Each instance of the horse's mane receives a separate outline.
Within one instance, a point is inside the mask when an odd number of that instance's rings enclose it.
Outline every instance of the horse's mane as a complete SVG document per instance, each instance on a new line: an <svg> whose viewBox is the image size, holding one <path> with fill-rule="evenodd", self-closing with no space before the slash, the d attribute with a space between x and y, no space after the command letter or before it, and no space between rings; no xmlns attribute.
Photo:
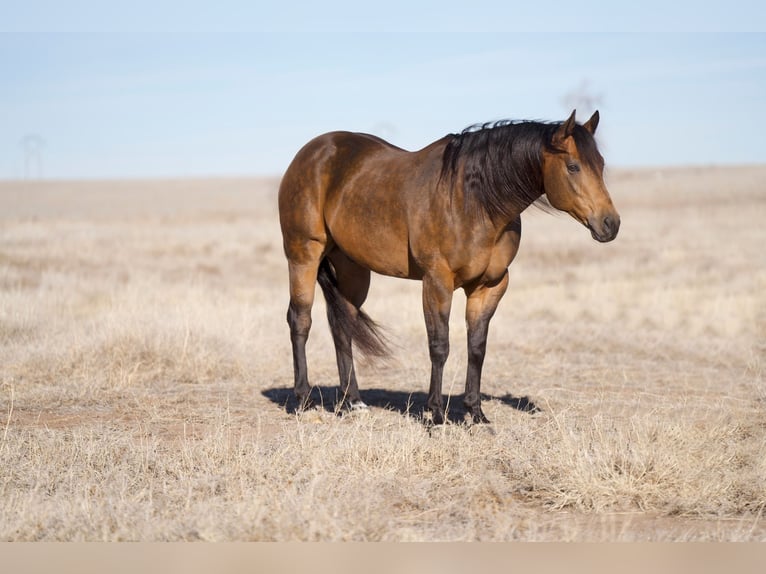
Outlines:
<svg viewBox="0 0 766 574"><path fill-rule="evenodd" d="M510 217L534 202L544 209L551 209L542 196L544 192L542 173L542 152L559 153L565 151L554 146L553 136L563 122L549 122L502 120L494 122L470 126L458 134L450 134L442 159L442 179L456 177L462 159L464 192L469 204L477 204L494 220ZM592 135L580 125L575 125L573 135L582 160L594 168L602 161Z"/></svg>

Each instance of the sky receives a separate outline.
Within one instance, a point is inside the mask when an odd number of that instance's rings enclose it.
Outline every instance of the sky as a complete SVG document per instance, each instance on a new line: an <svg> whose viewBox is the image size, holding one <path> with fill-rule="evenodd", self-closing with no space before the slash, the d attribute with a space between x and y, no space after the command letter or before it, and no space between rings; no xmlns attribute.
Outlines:
<svg viewBox="0 0 766 574"><path fill-rule="evenodd" d="M417 149L472 124L502 119L564 120L575 106L582 122L598 107L601 117L597 137L607 164L614 167L766 163L766 8L747 3L705 9L683 1L664 8L661 3L648 2L607 12L571 11L571 3L553 2L547 15L516 8L513 2L355 3L276 3L130 3L131 9L88 11L88 2L73 1L5 8L0 21L0 179L74 179L280 175L303 144L318 134L339 129L375 133L406 149Z"/></svg>

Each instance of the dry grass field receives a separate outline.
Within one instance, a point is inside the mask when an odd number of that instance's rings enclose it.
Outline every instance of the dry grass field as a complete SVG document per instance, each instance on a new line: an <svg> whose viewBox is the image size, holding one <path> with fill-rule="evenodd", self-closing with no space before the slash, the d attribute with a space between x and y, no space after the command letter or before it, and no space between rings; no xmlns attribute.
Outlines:
<svg viewBox="0 0 766 574"><path fill-rule="evenodd" d="M601 246L574 220L532 210L525 214L521 251L511 268L511 286L492 324L482 391L491 425L427 427L421 417L430 369L417 282L374 277L366 310L387 328L396 353L389 363L358 365L367 413L337 413L334 354L320 296L308 349L310 374L322 397L324 408L298 415L291 397L292 367L286 321L287 281L276 210L277 180L0 183L0 540L570 540L585 541L766 540L766 167L711 168L612 170L607 180L623 224L616 241ZM462 292L456 292L451 323L452 354L445 370L445 390L459 419L465 363Z"/></svg>

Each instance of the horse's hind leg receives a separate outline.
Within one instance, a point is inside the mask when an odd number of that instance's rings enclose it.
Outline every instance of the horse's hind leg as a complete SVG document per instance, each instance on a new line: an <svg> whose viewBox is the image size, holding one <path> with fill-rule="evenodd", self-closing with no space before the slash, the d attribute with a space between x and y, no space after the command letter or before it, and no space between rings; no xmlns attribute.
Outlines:
<svg viewBox="0 0 766 574"><path fill-rule="evenodd" d="M356 322L359 313L359 309L366 299L369 290L370 280L370 271L356 264L336 248L327 255L334 267L338 290L341 296L341 303L347 307L348 312L347 316ZM336 353L342 403L353 410L366 407L360 396L353 359L352 348L352 340L348 329L339 328L337 324L331 320L330 322ZM328 305L328 315L331 309Z"/></svg>
<svg viewBox="0 0 766 574"><path fill-rule="evenodd" d="M311 311L313 305L318 269L325 248L324 243L312 239L307 241L286 243L286 251L288 259L290 291L290 301L287 314L287 321L289 325L293 356L294 376L294 389L298 404L298 409L302 410L311 406L310 393L310 387L308 379L305 348L312 322Z"/></svg>

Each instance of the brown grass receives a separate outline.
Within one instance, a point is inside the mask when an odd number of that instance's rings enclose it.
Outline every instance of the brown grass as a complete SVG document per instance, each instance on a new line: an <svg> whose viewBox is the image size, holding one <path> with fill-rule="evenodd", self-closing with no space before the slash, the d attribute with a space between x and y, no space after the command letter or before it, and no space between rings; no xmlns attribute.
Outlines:
<svg viewBox="0 0 766 574"><path fill-rule="evenodd" d="M490 426L427 428L420 420L429 369L418 283L375 277L367 307L371 316L386 325L397 347L395 361L382 365L359 364L360 383L371 412L340 416L334 412L335 360L321 302L316 307L308 358L313 381L322 388L326 408L298 416L291 413L291 361L285 321L287 286L275 205L276 180L227 180L142 182L0 183L0 540L766 540L766 382L766 269L763 264L766 167L618 171L610 175L610 187L624 224L616 242L599 246L570 218L528 213L520 255L511 268L511 288L493 321L483 387ZM457 293L452 311L452 354L445 370L445 390L459 410L465 364L462 294Z"/></svg>

